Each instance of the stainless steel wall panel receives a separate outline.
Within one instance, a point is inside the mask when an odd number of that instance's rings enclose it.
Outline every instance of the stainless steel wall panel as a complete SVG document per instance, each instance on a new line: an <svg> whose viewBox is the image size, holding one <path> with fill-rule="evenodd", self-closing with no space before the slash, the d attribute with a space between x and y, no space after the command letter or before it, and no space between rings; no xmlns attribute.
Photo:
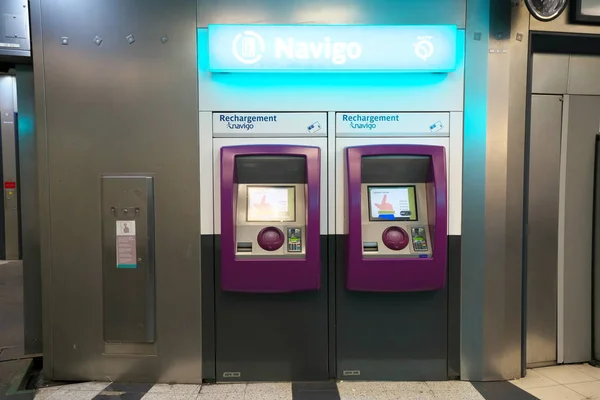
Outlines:
<svg viewBox="0 0 600 400"><path fill-rule="evenodd" d="M593 56L570 55L570 63L567 93L577 95L600 95L600 57Z"/></svg>
<svg viewBox="0 0 600 400"><path fill-rule="evenodd" d="M534 365L542 363L549 364L555 363L557 358L557 294L559 201L562 109L562 96L537 95L532 97L529 147L527 233L526 263L527 267L527 326L527 365Z"/></svg>
<svg viewBox="0 0 600 400"><path fill-rule="evenodd" d="M515 106L513 89L522 85L525 91L526 71L518 62L527 57L528 37L514 34L527 29L529 15L523 3L490 2L473 0L467 3L466 57L465 80L465 115L463 192L461 334L461 380L488 380L511 379L520 375L521 335L521 248L523 163L513 165L512 161L523 155L524 132L508 117ZM503 18L506 10L501 7L508 7L512 20L512 26Z"/></svg>
<svg viewBox="0 0 600 400"><path fill-rule="evenodd" d="M21 223L21 233L24 285L25 354L42 353L42 321L40 238L38 193L37 152L35 129L34 78L32 65L16 65L16 71L18 118L18 140L19 160L27 160L19 164Z"/></svg>
<svg viewBox="0 0 600 400"><path fill-rule="evenodd" d="M592 307L591 277L592 273L592 241L580 238L591 238L593 230L593 198L595 151L595 140L600 122L600 96L570 96L567 147L567 160L565 181L560 183L565 185L565 194L564 273L564 363L571 363L588 361L592 353Z"/></svg>
<svg viewBox="0 0 600 400"><path fill-rule="evenodd" d="M38 126L42 214L42 232L45 342L44 355L50 368L44 371L49 378L70 380L127 380L192 383L201 381L200 278L199 267L199 182L197 113L196 0L122 2L115 0L96 0L72 3L67 9L59 0L34 1L35 42L36 100L40 101L39 115L45 120ZM154 174L156 183L156 302L158 353L154 358L129 355L103 355L102 318L100 193L99 174ZM132 33L136 40L130 44L126 37ZM103 39L99 46L93 41L96 36ZM68 44L61 44L61 37L69 37ZM163 35L169 36L166 43L160 42Z"/></svg>
<svg viewBox="0 0 600 400"><path fill-rule="evenodd" d="M249 3L244 0L198 0L198 27L205 27L209 24L380 24L455 24L461 28L465 27L465 10L466 0L434 0L422 1L400 0L320 0L283 1L275 0L262 0Z"/></svg>
<svg viewBox="0 0 600 400"><path fill-rule="evenodd" d="M593 329L593 360L600 360L600 135L596 136L595 157L595 183L594 206L594 230L593 253Z"/></svg>
<svg viewBox="0 0 600 400"><path fill-rule="evenodd" d="M537 94L563 94L567 93L567 85L569 81L569 55L553 54L547 54L535 53L532 58L532 93Z"/></svg>
<svg viewBox="0 0 600 400"><path fill-rule="evenodd" d="M0 2L0 57L6 57L10 60L17 58L22 59L31 57L31 47L29 31L29 2L26 0L4 0Z"/></svg>
<svg viewBox="0 0 600 400"><path fill-rule="evenodd" d="M2 170L3 186L2 191L4 199L4 233L5 259L10 260L16 260L20 259L20 231L18 177L18 156L17 152L16 113L15 96L14 96L16 84L14 76L8 75L0 75L0 114L2 150Z"/></svg>
<svg viewBox="0 0 600 400"><path fill-rule="evenodd" d="M35 98L34 102L36 119L36 132L35 139L37 154L38 199L39 203L40 257L42 320L42 331L44 362L44 375L51 378L54 374L54 356L53 335L52 292L53 288L52 271L52 261L50 243L50 216L48 160L47 143L48 145L46 114L44 59L43 51L37 51L43 47L42 33L41 0L32 0L30 4L31 10L31 23L32 45L36 47L36 55L33 59Z"/></svg>
<svg viewBox="0 0 600 400"><path fill-rule="evenodd" d="M152 176L103 176L101 180L102 192L101 212L102 216L103 312L103 337L105 342L130 343L154 343L156 330L155 295L155 229L154 184Z"/></svg>
<svg viewBox="0 0 600 400"><path fill-rule="evenodd" d="M485 180L488 79L487 71L488 57L488 40L490 7L489 2L482 0L468 0L466 17L465 76L464 134L463 186L462 237L462 247L461 314L461 378L467 380L485 380L487 373L484 369L483 350L484 300L484 275L481 271L485 264L485 222ZM473 40L476 34L484 36L479 40ZM467 252L463 247L466 243L470 244Z"/></svg>

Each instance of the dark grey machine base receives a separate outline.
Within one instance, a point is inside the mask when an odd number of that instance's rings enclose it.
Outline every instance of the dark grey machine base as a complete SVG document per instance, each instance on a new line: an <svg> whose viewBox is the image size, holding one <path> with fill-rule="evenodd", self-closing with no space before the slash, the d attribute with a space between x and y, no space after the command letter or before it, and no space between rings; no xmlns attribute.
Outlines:
<svg viewBox="0 0 600 400"><path fill-rule="evenodd" d="M337 369L337 379L413 381L428 380L428 381L447 380L449 376L448 347L448 284L444 290L428 292L400 293L349 292L345 287L345 268L346 246L344 236L338 236L336 242L336 263Z"/></svg>
<svg viewBox="0 0 600 400"><path fill-rule="evenodd" d="M348 292L344 286L344 237L322 236L323 262L323 277L320 291L294 294L269 294L259 295L221 292L217 273L220 248L218 236L203 235L201 242L202 267L203 377L205 381L323 381L328 379L387 380L442 380L459 378L460 365L460 236L450 236L448 246L448 288L439 292L393 294ZM222 378L225 372L240 372L240 377ZM355 373L360 370L360 375L344 375L344 371Z"/></svg>
<svg viewBox="0 0 600 400"><path fill-rule="evenodd" d="M329 379L328 346L328 339L327 238L323 237L321 242L323 258L321 290L308 292L264 294L225 292L220 289L220 268L214 267L214 334L207 333L214 344L214 380L223 382L244 381L306 381L325 380ZM214 266L218 266L220 262L220 237L216 236L214 240ZM205 360L205 367L210 366L210 361ZM205 372L205 379L211 379L210 375ZM210 279L207 274L203 274L203 279ZM207 269L204 262L203 270Z"/></svg>

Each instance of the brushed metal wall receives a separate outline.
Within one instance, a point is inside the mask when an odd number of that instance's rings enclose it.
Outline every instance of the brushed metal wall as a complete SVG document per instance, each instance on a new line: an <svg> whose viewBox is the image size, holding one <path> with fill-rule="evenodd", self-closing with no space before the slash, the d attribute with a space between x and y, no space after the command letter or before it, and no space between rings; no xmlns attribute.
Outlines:
<svg viewBox="0 0 600 400"><path fill-rule="evenodd" d="M262 0L250 2L246 0L198 0L198 27L205 27L209 24L373 24L381 25L390 24L454 24L461 28L465 28L465 14L466 0L429 0L425 1L403 0L306 0L296 1Z"/></svg>
<svg viewBox="0 0 600 400"><path fill-rule="evenodd" d="M0 2L0 31L2 34L0 37L0 58L10 60L16 60L17 56L21 60L31 56L31 49L29 29L29 5L27 0L4 0Z"/></svg>
<svg viewBox="0 0 600 400"><path fill-rule="evenodd" d="M565 137L562 151L566 153L562 160L565 169L564 180L560 182L564 187L564 239L563 268L559 272L559 282L562 274L562 285L558 285L563 299L562 324L562 344L565 363L572 363L589 361L592 354L592 254L594 180L595 142L600 126L600 96L570 96L565 106L569 118L563 118L565 129L563 133ZM585 241L580 238L590 238Z"/></svg>
<svg viewBox="0 0 600 400"><path fill-rule="evenodd" d="M19 159L27 161L19 163L19 171L20 193L22 258L23 262L25 345L25 354L42 354L42 321L40 239L37 161L37 154L35 128L34 80L33 69L32 65L16 65L16 72L18 119L18 141Z"/></svg>
<svg viewBox="0 0 600 400"><path fill-rule="evenodd" d="M20 248L20 217L19 213L18 170L17 137L17 123L16 114L17 110L16 97L16 86L15 77L11 75L0 75L0 117L1 129L0 127L2 146L2 185L9 184L11 188L2 187L4 222L3 231L4 229L4 256L6 260L19 260L21 255Z"/></svg>
<svg viewBox="0 0 600 400"><path fill-rule="evenodd" d="M563 95L534 95L531 102L531 120L528 161L527 204L527 223L525 261L527 268L527 292L526 353L528 366L536 366L554 364L557 360L557 313L559 225L560 172Z"/></svg>
<svg viewBox="0 0 600 400"><path fill-rule="evenodd" d="M86 1L36 0L32 2L32 33L33 37L40 192L40 211L44 320L44 371L47 378L58 380L118 380L197 383L201 381L201 335L199 245L199 179L197 113L198 107L196 41L197 0L138 0L125 2L118 0L90 0ZM102 263L100 174L117 174L141 173L155 176L156 323L157 341L154 346L121 349L105 345L102 336Z"/></svg>
<svg viewBox="0 0 600 400"><path fill-rule="evenodd" d="M516 34L528 30L529 16L522 2L492 2L480 0L469 0L467 4L466 37L464 160L463 191L462 265L461 334L461 380L496 380L517 378L521 374L522 244L523 167L524 128L526 116L509 118L515 108L525 107L525 103L516 100L526 94L527 69L521 64L527 60L528 36Z"/></svg>

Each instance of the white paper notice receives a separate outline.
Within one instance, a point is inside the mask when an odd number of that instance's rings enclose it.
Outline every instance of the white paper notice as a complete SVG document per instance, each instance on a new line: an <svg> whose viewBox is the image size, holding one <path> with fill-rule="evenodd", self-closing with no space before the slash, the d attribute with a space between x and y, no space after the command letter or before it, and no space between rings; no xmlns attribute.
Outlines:
<svg viewBox="0 0 600 400"><path fill-rule="evenodd" d="M116 246L117 268L132 269L137 268L136 241L136 228L135 221L131 220L126 221L116 221Z"/></svg>

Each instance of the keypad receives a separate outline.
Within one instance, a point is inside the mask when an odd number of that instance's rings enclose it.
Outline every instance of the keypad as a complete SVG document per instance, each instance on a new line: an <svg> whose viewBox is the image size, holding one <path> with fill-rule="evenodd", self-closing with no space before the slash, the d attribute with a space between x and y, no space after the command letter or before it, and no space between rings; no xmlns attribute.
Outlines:
<svg viewBox="0 0 600 400"><path fill-rule="evenodd" d="M428 252L428 245L426 237L426 232L425 228L421 227L413 227L411 231L412 242L414 251L419 252Z"/></svg>

